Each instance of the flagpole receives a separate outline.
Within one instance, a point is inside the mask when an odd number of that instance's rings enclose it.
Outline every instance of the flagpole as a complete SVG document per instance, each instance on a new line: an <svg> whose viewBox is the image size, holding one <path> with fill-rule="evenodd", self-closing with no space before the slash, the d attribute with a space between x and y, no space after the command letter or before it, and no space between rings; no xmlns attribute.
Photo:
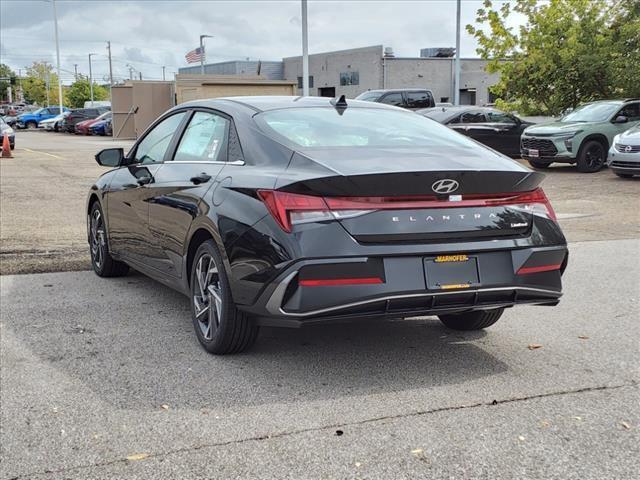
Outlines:
<svg viewBox="0 0 640 480"><path fill-rule="evenodd" d="M210 35L200 35L200 55L201 71L201 75L205 75L203 74L205 73L204 68L205 53L204 46L204 38L214 38Z"/></svg>

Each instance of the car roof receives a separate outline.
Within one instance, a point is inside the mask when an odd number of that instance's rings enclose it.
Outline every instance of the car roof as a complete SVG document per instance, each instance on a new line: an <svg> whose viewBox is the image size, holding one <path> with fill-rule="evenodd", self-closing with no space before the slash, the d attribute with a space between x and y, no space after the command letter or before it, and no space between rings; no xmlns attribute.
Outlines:
<svg viewBox="0 0 640 480"><path fill-rule="evenodd" d="M413 88L407 88L385 89L374 89L363 92L363 94L368 93L377 93L400 92L422 92L427 91L431 92L431 90L426 88L415 87Z"/></svg>
<svg viewBox="0 0 640 480"><path fill-rule="evenodd" d="M225 105L233 104L245 106L256 112L290 108L317 107L331 107L335 106L331 102L334 98L324 97L282 96L240 96L236 97L225 97L209 99L197 100L181 104L180 107L198 107L219 108ZM388 109L398 110L398 107L363 101L347 99L347 108L352 107L365 108Z"/></svg>

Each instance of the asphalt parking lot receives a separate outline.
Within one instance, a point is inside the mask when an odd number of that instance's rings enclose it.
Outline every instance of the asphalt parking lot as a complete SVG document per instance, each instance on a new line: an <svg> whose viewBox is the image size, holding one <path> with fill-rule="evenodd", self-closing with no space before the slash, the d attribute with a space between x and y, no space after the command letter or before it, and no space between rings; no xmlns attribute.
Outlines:
<svg viewBox="0 0 640 480"><path fill-rule="evenodd" d="M101 279L89 272L85 241L84 201L87 187L102 170L91 158L96 150L113 144L112 140L68 136L42 132L19 132L14 160L0 159L1 248L0 269L1 458L1 478L97 479L118 478L340 478L487 478L634 479L640 452L640 424L638 374L640 291L640 182L619 179L606 170L592 175L579 174L571 167L551 168L544 185L570 242L570 264L564 279L566 293L558 307L522 307L508 311L500 322L483 332L463 333L447 330L434 318L309 328L302 330L262 329L256 347L242 355L214 358L201 349L192 331L188 299L136 273L120 279Z"/></svg>

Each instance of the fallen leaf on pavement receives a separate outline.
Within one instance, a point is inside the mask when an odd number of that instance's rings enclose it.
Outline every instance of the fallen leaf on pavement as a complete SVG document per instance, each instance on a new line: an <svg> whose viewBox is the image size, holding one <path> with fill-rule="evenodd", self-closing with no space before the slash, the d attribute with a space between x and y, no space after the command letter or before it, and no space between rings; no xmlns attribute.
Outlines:
<svg viewBox="0 0 640 480"><path fill-rule="evenodd" d="M168 410L169 408L170 407L166 404L162 404L164 405L161 405L161 408L164 410Z"/></svg>
<svg viewBox="0 0 640 480"><path fill-rule="evenodd" d="M550 426L550 422L548 420L545 420L541 421L541 426L544 428L546 428Z"/></svg>
<svg viewBox="0 0 640 480"><path fill-rule="evenodd" d="M143 460L149 457L149 454L147 453L136 453L138 454L133 454L126 457L127 460L132 461L136 461Z"/></svg>
<svg viewBox="0 0 640 480"><path fill-rule="evenodd" d="M584 335L580 335L579 337L578 335L578 338L584 340L589 339L589 336Z"/></svg>
<svg viewBox="0 0 640 480"><path fill-rule="evenodd" d="M544 347L542 346L544 345L540 344L532 343L534 344L529 344L528 347L529 350L533 350L538 349Z"/></svg>
<svg viewBox="0 0 640 480"><path fill-rule="evenodd" d="M578 416L574 416L573 418L579 421L583 420L582 419L582 417Z"/></svg>
<svg viewBox="0 0 640 480"><path fill-rule="evenodd" d="M621 424L623 427L624 428L628 430L632 427L631 426L628 422L622 421Z"/></svg>
<svg viewBox="0 0 640 480"><path fill-rule="evenodd" d="M410 452L415 455L421 455L423 453L423 449L419 448L411 450L413 451Z"/></svg>

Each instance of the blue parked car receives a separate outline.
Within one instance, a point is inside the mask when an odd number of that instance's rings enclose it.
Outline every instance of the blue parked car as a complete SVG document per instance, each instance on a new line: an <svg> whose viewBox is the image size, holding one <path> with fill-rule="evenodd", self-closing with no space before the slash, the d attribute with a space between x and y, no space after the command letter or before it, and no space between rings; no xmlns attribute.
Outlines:
<svg viewBox="0 0 640 480"><path fill-rule="evenodd" d="M21 128L34 129L38 127L40 122L56 116L59 114L59 106L52 106L39 109L33 112L24 113L18 116L16 124L17 128ZM70 110L63 106L63 111L66 112Z"/></svg>
<svg viewBox="0 0 640 480"><path fill-rule="evenodd" d="M89 127L89 132L94 135L108 136L112 135L112 121L111 117L110 117L103 120L96 122Z"/></svg>

